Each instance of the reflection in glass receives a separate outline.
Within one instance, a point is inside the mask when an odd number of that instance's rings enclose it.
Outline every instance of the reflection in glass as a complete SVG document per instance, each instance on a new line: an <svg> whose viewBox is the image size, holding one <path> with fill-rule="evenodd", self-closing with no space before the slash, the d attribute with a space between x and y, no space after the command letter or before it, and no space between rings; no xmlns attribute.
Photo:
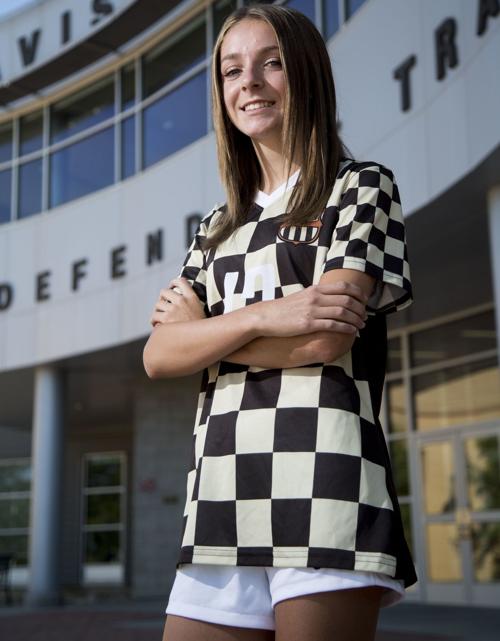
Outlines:
<svg viewBox="0 0 500 641"><path fill-rule="evenodd" d="M121 494L97 494L97 495L87 495L87 513L86 522L88 525L111 524L119 523L121 518L120 511Z"/></svg>
<svg viewBox="0 0 500 641"><path fill-rule="evenodd" d="M500 523L489 522L491 523L475 523L472 528L472 540L474 571L475 580L482 583L491 582L500 582Z"/></svg>
<svg viewBox="0 0 500 641"><path fill-rule="evenodd" d="M114 179L114 127L110 127L91 136L51 154L50 161L50 206L53 207L105 187L113 183Z"/></svg>
<svg viewBox="0 0 500 641"><path fill-rule="evenodd" d="M111 563L119 561L120 543L121 532L116 531L109 531L105 532L86 532L86 543L85 562L90 563Z"/></svg>
<svg viewBox="0 0 500 641"><path fill-rule="evenodd" d="M28 217L41 211L42 201L42 160L40 158L36 160L19 165L19 191L18 218Z"/></svg>
<svg viewBox="0 0 500 641"><path fill-rule="evenodd" d="M415 333L410 336L410 350L412 366L425 365L442 361L446 359L475 354L482 351L496 349L496 334L494 310L472 316Z"/></svg>
<svg viewBox="0 0 500 641"><path fill-rule="evenodd" d="M304 14L314 23L315 21L315 0L290 0L285 4L289 7L297 10Z"/></svg>
<svg viewBox="0 0 500 641"><path fill-rule="evenodd" d="M15 563L17 567L28 565L28 535L24 534L9 535L1 534L0 537L0 549L2 554L10 555L13 556Z"/></svg>
<svg viewBox="0 0 500 641"><path fill-rule="evenodd" d="M79 92L54 104L51 108L51 143L58 142L87 128L103 121L113 116L114 112L114 83L112 77L93 84Z"/></svg>
<svg viewBox="0 0 500 641"><path fill-rule="evenodd" d="M480 511L496 509L500 509L500 440L497 435L469 438L465 442L465 448L467 467L468 497L470 508L475 511Z"/></svg>
<svg viewBox="0 0 500 641"><path fill-rule="evenodd" d="M347 19L348 19L363 5L366 0L346 0L345 4L346 18Z"/></svg>
<svg viewBox="0 0 500 641"><path fill-rule="evenodd" d="M100 487L107 487L120 486L122 482L121 475L121 459L115 456L109 456L107 457L91 458L87 460L86 486L91 488Z"/></svg>
<svg viewBox="0 0 500 641"><path fill-rule="evenodd" d="M135 101L135 67L134 62L125 66L121 71L121 107L123 111L133 106Z"/></svg>
<svg viewBox="0 0 500 641"><path fill-rule="evenodd" d="M339 0L323 0L323 9L324 29L326 38L330 38L338 31L339 27Z"/></svg>
<svg viewBox="0 0 500 641"><path fill-rule="evenodd" d="M10 221L11 217L11 171L9 168L8 170L0 171L0 223L4 223Z"/></svg>
<svg viewBox="0 0 500 641"><path fill-rule="evenodd" d="M0 125L0 163L6 162L12 159L12 125L9 121L8 123Z"/></svg>
<svg viewBox="0 0 500 641"><path fill-rule="evenodd" d="M143 57L143 99L151 95L183 73L194 67L194 66L206 58L206 31L204 13L193 20L185 27L179 30L172 36L154 48Z"/></svg>
<svg viewBox="0 0 500 641"><path fill-rule="evenodd" d="M387 372L390 373L395 372L399 372L403 369L402 352L402 348L400 336L395 338L389 339L387 345Z"/></svg>
<svg viewBox="0 0 500 641"><path fill-rule="evenodd" d="M213 38L214 42L218 35L224 21L229 14L233 12L236 8L236 0L219 0L213 4Z"/></svg>
<svg viewBox="0 0 500 641"><path fill-rule="evenodd" d="M458 529L456 523L428 523L426 528L427 540L427 549L428 575L431 581L438 582L457 582L463 580L461 559L458 541Z"/></svg>
<svg viewBox="0 0 500 641"><path fill-rule="evenodd" d="M500 374L497 363L495 358L482 361L444 369L425 374L415 376L413 380L416 424L418 430L428 431L454 425L469 424L496 419L500 416Z"/></svg>
<svg viewBox="0 0 500 641"><path fill-rule="evenodd" d="M389 447L393 476L398 496L405 496L410 494L408 466L407 438L393 440L392 438L389 442Z"/></svg>
<svg viewBox="0 0 500 641"><path fill-rule="evenodd" d="M31 487L31 468L29 463L16 463L0 464L0 492L10 492L29 491Z"/></svg>
<svg viewBox="0 0 500 641"><path fill-rule="evenodd" d="M126 179L135 173L135 120L134 115L121 122L121 144L122 166L122 179Z"/></svg>
<svg viewBox="0 0 500 641"><path fill-rule="evenodd" d="M387 397L387 412L388 428L390 433L401 433L406 431L408 423L406 400L406 390L403 381L389 381L386 383Z"/></svg>
<svg viewBox="0 0 500 641"><path fill-rule="evenodd" d="M37 111L20 118L19 139L20 150L19 152L21 156L38 150L42 148L43 140L43 114L41 110Z"/></svg>
<svg viewBox="0 0 500 641"><path fill-rule="evenodd" d="M454 468L454 463L452 445L451 441L438 441L422 445L421 456L423 487L423 494L425 506L425 510L428 515L449 513L454 511L455 507Z"/></svg>
<svg viewBox="0 0 500 641"><path fill-rule="evenodd" d="M414 554L413 547L412 531L411 508L411 504L407 503L400 503L400 507L403 526L405 538L408 544L411 553Z"/></svg>
<svg viewBox="0 0 500 641"><path fill-rule="evenodd" d="M29 526L29 514L30 498L2 498L0 501L0 529L25 528Z"/></svg>
<svg viewBox="0 0 500 641"><path fill-rule="evenodd" d="M144 167L147 167L198 139L207 133L206 76L206 72L202 72L191 79L172 92L162 97L145 109L143 113L143 145Z"/></svg>

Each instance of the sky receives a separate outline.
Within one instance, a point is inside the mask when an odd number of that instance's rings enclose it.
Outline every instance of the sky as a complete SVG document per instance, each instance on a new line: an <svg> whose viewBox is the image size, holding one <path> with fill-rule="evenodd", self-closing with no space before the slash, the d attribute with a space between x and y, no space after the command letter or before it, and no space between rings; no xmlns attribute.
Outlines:
<svg viewBox="0 0 500 641"><path fill-rule="evenodd" d="M12 13L10 12L21 7L24 5L30 4L33 0L0 0L0 20L7 14Z"/></svg>

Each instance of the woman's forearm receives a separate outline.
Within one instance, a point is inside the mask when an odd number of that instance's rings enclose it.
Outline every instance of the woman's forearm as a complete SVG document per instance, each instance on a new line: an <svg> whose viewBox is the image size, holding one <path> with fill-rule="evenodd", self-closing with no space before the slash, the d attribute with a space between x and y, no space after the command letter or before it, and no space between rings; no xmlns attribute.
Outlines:
<svg viewBox="0 0 500 641"><path fill-rule="evenodd" d="M351 334L346 334L319 331L307 334L289 337L259 337L252 340L224 358L226 362L241 364L265 368L292 368L317 363L332 362L348 351L352 346L355 336Z"/></svg>
<svg viewBox="0 0 500 641"><path fill-rule="evenodd" d="M258 319L258 312L253 310L251 305L229 313L199 320L173 322L157 325L153 330L144 348L143 359L145 370L150 378L164 378L188 375L201 370L228 355L259 336Z"/></svg>

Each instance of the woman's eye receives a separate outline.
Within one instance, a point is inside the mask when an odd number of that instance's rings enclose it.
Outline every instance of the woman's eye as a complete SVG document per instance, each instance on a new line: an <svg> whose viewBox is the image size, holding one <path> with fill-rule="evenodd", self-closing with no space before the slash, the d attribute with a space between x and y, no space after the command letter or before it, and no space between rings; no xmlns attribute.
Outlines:
<svg viewBox="0 0 500 641"><path fill-rule="evenodd" d="M238 71L239 73L239 69L235 68L233 68L224 72L223 75L224 77L228 77L235 76Z"/></svg>
<svg viewBox="0 0 500 641"><path fill-rule="evenodd" d="M268 63L265 64L269 64L272 66L281 66L281 60L279 59L272 59L266 62Z"/></svg>

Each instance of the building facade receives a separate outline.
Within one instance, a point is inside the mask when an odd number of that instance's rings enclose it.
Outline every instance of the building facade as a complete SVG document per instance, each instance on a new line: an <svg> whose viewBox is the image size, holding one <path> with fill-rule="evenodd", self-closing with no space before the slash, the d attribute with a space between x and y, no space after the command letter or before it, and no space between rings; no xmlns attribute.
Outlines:
<svg viewBox="0 0 500 641"><path fill-rule="evenodd" d="M150 330L148 321L159 290L178 274L199 217L225 198L218 178L209 94L210 51L223 19L243 0L87 0L34 0L23 10L7 16L0 25L0 553L15 557L12 580L31 603L55 603L61 598L113 589L139 597L167 595L175 573L199 376L150 381L142 368L142 351ZM342 137L357 159L381 161L395 172L405 213L415 301L409 309L389 317L390 347L382 417L409 541L420 577L408 598L433 603L492 605L500 603L500 381L498 354L500 282L500 84L496 61L500 59L500 1L292 0L288 4L304 12L317 24L327 41L335 77Z"/></svg>

